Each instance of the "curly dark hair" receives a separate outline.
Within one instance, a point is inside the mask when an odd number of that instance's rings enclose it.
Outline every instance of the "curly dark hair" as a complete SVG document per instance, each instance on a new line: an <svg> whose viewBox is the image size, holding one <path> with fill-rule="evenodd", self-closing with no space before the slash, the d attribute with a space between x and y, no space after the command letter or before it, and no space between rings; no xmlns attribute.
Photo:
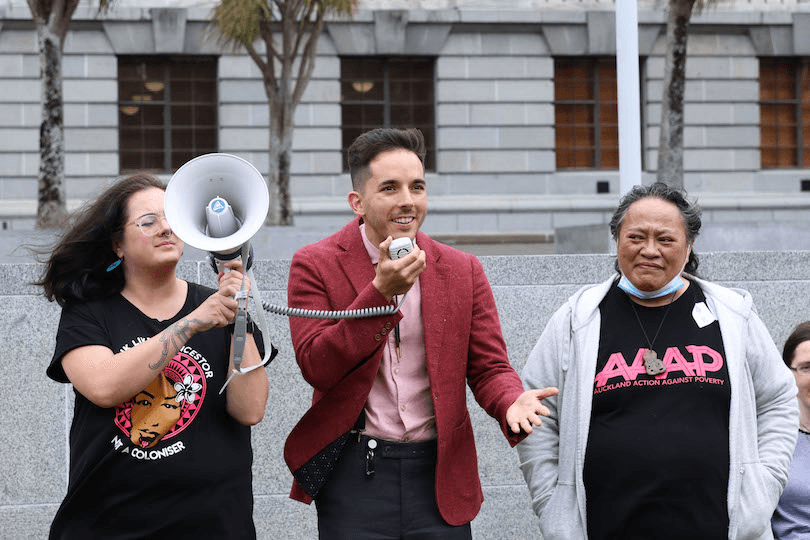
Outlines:
<svg viewBox="0 0 810 540"><path fill-rule="evenodd" d="M692 243L699 235L702 223L701 218L702 210L698 204L689 200L685 191L668 185L662 182L657 182L648 186L636 185L623 197L613 215L609 225L611 234L614 240L618 240L622 223L631 205L639 200L649 197L655 197L674 204L678 209L683 219L687 242ZM699 259L693 248L690 252L689 258L684 269L689 274L696 275L699 264ZM618 258L614 262L615 269L619 274Z"/></svg>
<svg viewBox="0 0 810 540"><path fill-rule="evenodd" d="M123 238L123 228L127 218L127 203L134 193L154 187L165 190L165 185L154 176L144 173L137 173L120 180L108 188L94 201L88 203L72 216L71 224L50 249L35 252L44 257L45 269L40 279L32 284L42 287L44 296L50 301L55 301L62 307L71 302L83 302L106 297L121 291L125 285L122 267L107 272L107 268L118 259L112 247Z"/></svg>
<svg viewBox="0 0 810 540"><path fill-rule="evenodd" d="M404 129L386 128L377 128L364 133L357 137L347 150L347 159L354 191L360 190L369 176L368 171L369 163L380 154L386 151L402 148L416 154L423 166L426 154L426 147L424 137L421 131L415 128Z"/></svg>
<svg viewBox="0 0 810 540"><path fill-rule="evenodd" d="M797 325L785 342L782 355L783 360L788 367L790 368L797 348L800 344L806 341L810 341L810 321L806 321Z"/></svg>

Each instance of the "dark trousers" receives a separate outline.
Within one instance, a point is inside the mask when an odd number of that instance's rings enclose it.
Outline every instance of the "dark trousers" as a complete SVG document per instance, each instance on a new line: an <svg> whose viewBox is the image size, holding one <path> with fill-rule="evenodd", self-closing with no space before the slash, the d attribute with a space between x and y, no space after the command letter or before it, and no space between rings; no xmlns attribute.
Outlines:
<svg viewBox="0 0 810 540"><path fill-rule="evenodd" d="M436 442L399 443L377 440L372 459L368 456L370 437L352 435L344 448L339 461L315 501L317 506L319 537L323 540L467 540L472 538L469 523L461 526L451 526L444 521L438 511L435 494Z"/></svg>

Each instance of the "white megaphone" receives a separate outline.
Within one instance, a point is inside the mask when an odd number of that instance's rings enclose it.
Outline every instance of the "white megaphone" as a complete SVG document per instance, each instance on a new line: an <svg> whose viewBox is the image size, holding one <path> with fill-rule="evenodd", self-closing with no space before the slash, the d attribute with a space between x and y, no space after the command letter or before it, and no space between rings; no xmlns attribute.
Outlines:
<svg viewBox="0 0 810 540"><path fill-rule="evenodd" d="M244 248L251 252L251 256L243 263L246 271L252 262L252 253L249 242L263 225L269 209L269 193L264 178L255 167L243 159L233 155L222 153L212 153L199 156L189 161L179 168L171 178L166 189L164 207L165 216L173 232L186 244L209 253L214 271L221 271L221 263L238 257Z"/></svg>
<svg viewBox="0 0 810 540"><path fill-rule="evenodd" d="M181 166L171 178L167 186L164 201L165 218L175 235L188 245L209 252L209 261L216 272L224 271L223 264L242 255L244 272L251 275L252 251L250 240L264 224L269 208L269 193L263 177L250 163L236 156L222 153L211 153L194 158ZM234 319L232 360L234 367L233 374L228 378L220 391L221 394L234 375L244 373L265 365L274 358L276 350L268 340L264 360L242 371L241 366L247 331L247 292L243 276L242 288L234 297L238 302L238 309ZM262 333L267 337L267 325L262 311L259 311ZM258 288L251 291L261 304Z"/></svg>

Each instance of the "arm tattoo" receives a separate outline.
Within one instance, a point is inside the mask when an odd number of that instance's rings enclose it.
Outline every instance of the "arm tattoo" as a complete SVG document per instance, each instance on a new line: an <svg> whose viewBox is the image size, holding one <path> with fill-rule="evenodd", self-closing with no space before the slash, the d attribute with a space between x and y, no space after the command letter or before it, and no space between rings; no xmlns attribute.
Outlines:
<svg viewBox="0 0 810 540"><path fill-rule="evenodd" d="M190 338L192 334L190 326L192 322L202 326L204 324L198 319L190 319L183 318L163 331L159 337L159 341L162 345L160 358L155 364L149 364L149 368L153 370L162 369L164 365L182 346Z"/></svg>

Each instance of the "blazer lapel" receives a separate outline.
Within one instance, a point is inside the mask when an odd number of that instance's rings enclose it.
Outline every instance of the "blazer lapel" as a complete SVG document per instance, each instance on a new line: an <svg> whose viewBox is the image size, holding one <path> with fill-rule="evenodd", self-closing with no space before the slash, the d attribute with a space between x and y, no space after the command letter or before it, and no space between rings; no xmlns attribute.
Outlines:
<svg viewBox="0 0 810 540"><path fill-rule="evenodd" d="M336 253L336 259L342 270L354 288L355 296L361 292L374 278L376 273L362 239L359 228L359 218L354 220L342 230L342 234L336 243L343 251Z"/></svg>

